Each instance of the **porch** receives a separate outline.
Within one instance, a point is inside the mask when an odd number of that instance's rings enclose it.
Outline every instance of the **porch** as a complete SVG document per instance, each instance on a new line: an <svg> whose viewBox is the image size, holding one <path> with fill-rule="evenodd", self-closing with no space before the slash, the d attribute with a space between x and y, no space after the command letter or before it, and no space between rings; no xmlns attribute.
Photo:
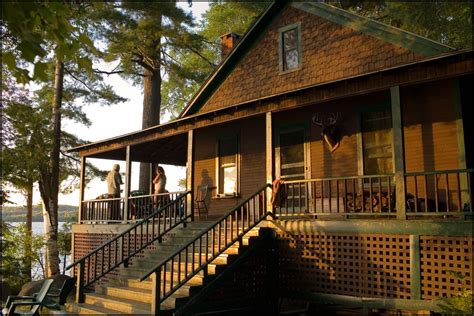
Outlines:
<svg viewBox="0 0 474 316"><path fill-rule="evenodd" d="M450 218L465 219L473 217L472 194L472 182L474 169L460 169L428 172L405 173L402 178L396 179L394 174L362 176L334 177L313 179L284 181L282 185L285 197L275 204L272 211L277 218L298 217L308 217L325 219L358 218L376 219L385 218L408 219L431 218L446 219ZM159 194L133 195L119 198L86 200L82 201L79 221L83 224L132 223L146 218L157 208L186 194L186 191ZM186 212L187 216L194 217L194 211L184 201L181 207L181 212Z"/></svg>

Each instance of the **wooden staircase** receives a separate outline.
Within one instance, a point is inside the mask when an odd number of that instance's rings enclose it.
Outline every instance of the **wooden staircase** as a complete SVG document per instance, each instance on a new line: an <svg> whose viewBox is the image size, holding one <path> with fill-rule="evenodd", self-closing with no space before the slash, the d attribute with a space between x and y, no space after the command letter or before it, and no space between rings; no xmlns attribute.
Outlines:
<svg viewBox="0 0 474 316"><path fill-rule="evenodd" d="M72 303L67 306L68 311L77 314L152 314L153 283L149 278L141 282L140 278L172 254L177 252L182 246L192 241L195 236L207 230L215 222L205 221L187 223L187 228L180 227L174 228L161 243L155 242L155 249L144 249L140 256L133 258L128 267L119 267L114 272L107 275L107 279L96 283L94 292L84 292L84 303ZM221 254L208 264L206 268L195 275L160 304L160 314L173 314L191 301L193 297L198 297L209 283L211 283L230 266L256 242L263 237L264 230L257 226L248 231L242 238L235 242ZM205 258L206 250L198 254L189 255L188 260L173 263L173 268L167 271L165 282L170 283L172 279L175 285L184 276L178 277L178 273L194 270L198 264L212 257L213 247L217 247L215 243L208 245L204 243L202 247L208 247L208 258Z"/></svg>

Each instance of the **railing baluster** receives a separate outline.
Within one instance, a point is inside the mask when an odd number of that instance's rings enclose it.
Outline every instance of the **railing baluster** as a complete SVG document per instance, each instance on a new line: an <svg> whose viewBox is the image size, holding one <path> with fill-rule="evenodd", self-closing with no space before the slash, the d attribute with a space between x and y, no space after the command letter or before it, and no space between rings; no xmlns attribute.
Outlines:
<svg viewBox="0 0 474 316"><path fill-rule="evenodd" d="M354 205L353 208L353 212L356 212L357 210L358 205L357 204L357 196L356 183L356 179L352 179L353 195L353 201Z"/></svg>
<svg viewBox="0 0 474 316"><path fill-rule="evenodd" d="M321 207L321 212L324 213L324 180L321 180Z"/></svg>
<svg viewBox="0 0 474 316"><path fill-rule="evenodd" d="M387 176L388 188L388 210L390 214L392 211L392 198L391 181L391 177L389 176Z"/></svg>
<svg viewBox="0 0 474 316"><path fill-rule="evenodd" d="M435 190L435 200L436 212L439 212L439 203L438 186L438 181L437 176L435 173L433 177L434 178Z"/></svg>
<svg viewBox="0 0 474 316"><path fill-rule="evenodd" d="M337 213L341 212L340 211L339 194L339 180L336 180L336 203Z"/></svg>
<svg viewBox="0 0 474 316"><path fill-rule="evenodd" d="M428 209L429 202L428 204L428 177L425 173L424 178L424 194L425 204L424 211L426 212L430 211Z"/></svg>
<svg viewBox="0 0 474 316"><path fill-rule="evenodd" d="M458 211L461 212L463 211L461 196L461 187L460 176L460 172L456 172L457 186L457 193L458 207Z"/></svg>
<svg viewBox="0 0 474 316"><path fill-rule="evenodd" d="M344 208L343 212L346 213L348 212L348 200L347 196L348 198L347 189L347 179L344 179Z"/></svg>
<svg viewBox="0 0 474 316"><path fill-rule="evenodd" d="M446 190L445 188L446 196L446 212L450 213L450 208L449 203L450 205L449 192L449 174L447 173L445 174L446 180Z"/></svg>
<svg viewBox="0 0 474 316"><path fill-rule="evenodd" d="M328 180L328 208L329 208L328 212L331 213L332 213L333 209L332 211L332 181L330 180Z"/></svg>
<svg viewBox="0 0 474 316"><path fill-rule="evenodd" d="M467 178L468 196L469 200L468 201L469 209L472 214L473 211L473 203L471 182L470 177L471 179L471 172L469 171L466 172Z"/></svg>
<svg viewBox="0 0 474 316"><path fill-rule="evenodd" d="M378 181L379 185L378 189L379 201L379 208L380 214L383 210L382 195L382 177L378 177Z"/></svg>
<svg viewBox="0 0 474 316"><path fill-rule="evenodd" d="M370 201L369 199L370 209L370 213L373 213L373 186L372 177L369 177L369 197Z"/></svg>
<svg viewBox="0 0 474 316"><path fill-rule="evenodd" d="M418 188L417 181L417 177L415 174L414 179L414 183L415 189L414 187L415 192L415 196L414 203L415 213L418 213Z"/></svg>

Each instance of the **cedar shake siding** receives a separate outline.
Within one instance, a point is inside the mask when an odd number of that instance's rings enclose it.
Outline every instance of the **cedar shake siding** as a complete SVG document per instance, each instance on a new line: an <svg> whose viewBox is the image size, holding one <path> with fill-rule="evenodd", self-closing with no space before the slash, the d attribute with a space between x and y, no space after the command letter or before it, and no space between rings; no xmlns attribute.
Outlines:
<svg viewBox="0 0 474 316"><path fill-rule="evenodd" d="M193 190L197 190L198 185L209 185L208 197L206 202L209 209L209 216L216 216L223 215L259 189L265 184L265 121L264 116L259 116L244 120L195 130L195 141L194 186ZM216 158L218 138L232 135L238 135L239 139L240 153L240 164L239 168L240 176L240 183L239 188L240 194L240 198L216 198L217 182L216 176L217 160Z"/></svg>
<svg viewBox="0 0 474 316"><path fill-rule="evenodd" d="M349 77L414 61L423 58L408 50L352 29L289 6L283 12L261 36L255 45L237 65L217 90L199 111L205 112L239 103L312 85ZM279 60L279 50L278 29L296 23L301 23L302 41L302 69L280 75Z"/></svg>
<svg viewBox="0 0 474 316"><path fill-rule="evenodd" d="M384 104L390 105L390 92L387 90L376 93L317 104L287 111L276 112L273 117L275 131L281 130L288 126L300 126L307 129L309 148L309 154L307 158L310 162L311 178L353 176L358 174L357 150L359 145L357 141L358 125L358 119L361 110ZM454 99L453 90L454 85L453 80L445 80L401 88L404 132L406 172L412 172L457 169L462 168L459 162L459 157ZM315 112L322 113L340 112L341 116L337 124L343 137L339 148L331 154L321 135L321 128L315 125L311 120Z"/></svg>

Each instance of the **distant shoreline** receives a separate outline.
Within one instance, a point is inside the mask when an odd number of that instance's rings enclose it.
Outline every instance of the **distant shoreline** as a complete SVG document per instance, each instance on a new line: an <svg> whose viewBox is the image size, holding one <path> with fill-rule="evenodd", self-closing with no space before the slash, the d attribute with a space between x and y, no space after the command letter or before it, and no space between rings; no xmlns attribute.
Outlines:
<svg viewBox="0 0 474 316"><path fill-rule="evenodd" d="M5 204L2 208L1 220L5 222L25 222L26 218L26 206L5 206ZM77 221L78 210L78 206L68 205L59 205L58 216L58 221L61 222L69 221L72 222ZM42 207L37 205L33 207L32 222L43 222Z"/></svg>

